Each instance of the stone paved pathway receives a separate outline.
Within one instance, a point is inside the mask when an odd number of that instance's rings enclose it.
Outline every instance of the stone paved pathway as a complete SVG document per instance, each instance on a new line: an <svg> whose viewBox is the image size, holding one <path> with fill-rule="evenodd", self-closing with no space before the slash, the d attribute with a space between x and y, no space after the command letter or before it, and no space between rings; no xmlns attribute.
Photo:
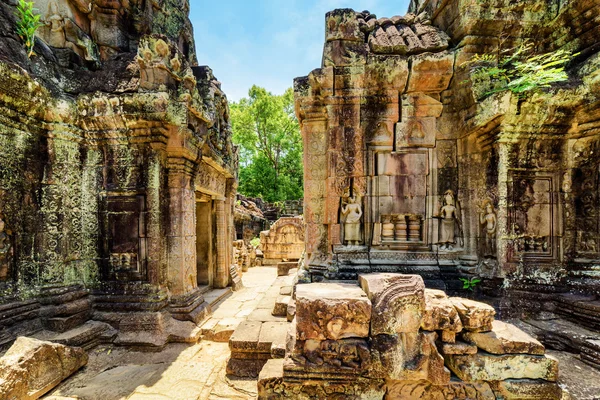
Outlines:
<svg viewBox="0 0 600 400"><path fill-rule="evenodd" d="M157 353L135 352L113 346L103 346L93 349L90 353L90 359L87 367L63 383L45 398L55 400L77 399L94 400L137 400L240 399L256 399L256 380L234 378L226 375L226 364L230 353L227 341L236 327L245 319L255 319L259 320L275 318L270 313L282 285L286 284L287 277L277 277L277 267L254 267L243 275L244 289L231 294L213 308L213 316L203 324L202 329L205 336L202 341L193 345L179 344L170 344L162 351Z"/></svg>

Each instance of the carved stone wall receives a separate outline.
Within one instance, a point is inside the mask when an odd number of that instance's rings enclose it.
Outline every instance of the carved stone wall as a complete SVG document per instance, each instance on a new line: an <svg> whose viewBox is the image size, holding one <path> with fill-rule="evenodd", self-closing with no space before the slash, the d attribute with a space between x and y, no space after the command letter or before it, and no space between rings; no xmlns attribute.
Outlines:
<svg viewBox="0 0 600 400"><path fill-rule="evenodd" d="M7 311L1 318L0 346L18 335L57 325L44 305L75 301L93 292L93 302L86 300L87 308L77 307L77 318L69 316L70 328L90 318L104 321L121 330L119 341L124 344L140 340L131 333L143 325L156 334L150 344L161 345L168 339L163 323L171 318L196 322L207 313L200 289L197 228L205 231L212 257L206 263L213 286L227 287L233 258L233 207L237 185L237 151L232 144L227 100L210 68L196 65L188 1L137 2L68 0L35 0L44 22L35 45L35 56L29 60L15 30L15 8L12 2L0 4L0 24L5 35L0 40L0 304ZM196 203L200 200L209 204L210 226L197 226ZM139 311L141 320L127 320L129 311ZM28 299L29 308L23 309L22 299ZM46 295L54 300L39 300Z"/></svg>
<svg viewBox="0 0 600 400"><path fill-rule="evenodd" d="M260 237L260 243L265 263L275 264L283 260L299 260L304 250L304 234L305 226L302 217L282 217L274 223L268 231L261 232Z"/></svg>
<svg viewBox="0 0 600 400"><path fill-rule="evenodd" d="M419 273L431 287L458 289L460 275L475 274L504 283L504 287L557 292L569 287L598 293L599 279L593 266L600 258L598 203L599 165L597 153L599 88L597 68L600 58L591 38L599 32L593 21L600 12L592 1L515 3L510 1L490 2L414 0L407 15L379 19L369 13L344 9L328 12L322 67L295 81L296 110L301 123L305 153L306 264L314 282L323 279L356 279L359 273L381 271ZM464 63L477 54L492 53L512 48L522 40L532 40L540 52L565 48L580 53L568 67L569 82L523 97L507 92L488 94L491 83L474 80ZM348 220L348 205L360 209L359 218ZM590 29L569 29L576 24ZM499 286L489 287L498 295Z"/></svg>

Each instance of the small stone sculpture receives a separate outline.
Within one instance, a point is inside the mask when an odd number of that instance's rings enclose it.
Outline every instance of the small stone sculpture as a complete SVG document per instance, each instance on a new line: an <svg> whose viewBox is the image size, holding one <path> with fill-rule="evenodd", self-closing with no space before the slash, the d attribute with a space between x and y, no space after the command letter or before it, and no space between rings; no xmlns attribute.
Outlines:
<svg viewBox="0 0 600 400"><path fill-rule="evenodd" d="M348 198L348 203L342 206L342 215L344 218L344 240L347 245L359 245L361 241L360 222L363 213L361 205L357 203L357 199L355 195Z"/></svg>
<svg viewBox="0 0 600 400"><path fill-rule="evenodd" d="M447 190L444 195L444 206L441 207L440 212L441 223L440 238L441 249L446 250L452 250L453 246L456 242L455 228L458 226L460 229L460 224L458 218L458 210L455 204L455 196L453 190Z"/></svg>
<svg viewBox="0 0 600 400"><path fill-rule="evenodd" d="M484 234L485 232L484 241L484 251L483 253L484 257L495 257L496 253L496 241L497 219L496 213L493 206L492 202L487 198L483 203L483 210L480 210L479 215L480 224L484 227Z"/></svg>

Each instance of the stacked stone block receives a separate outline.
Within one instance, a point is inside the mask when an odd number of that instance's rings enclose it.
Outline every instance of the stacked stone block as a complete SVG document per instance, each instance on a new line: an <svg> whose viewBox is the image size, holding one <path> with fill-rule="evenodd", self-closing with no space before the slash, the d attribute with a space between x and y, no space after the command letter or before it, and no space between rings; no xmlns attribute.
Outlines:
<svg viewBox="0 0 600 400"><path fill-rule="evenodd" d="M360 275L359 284L317 283L298 285L296 291L296 316L288 332L285 359L268 361L259 378L259 399L302 398L331 398L336 395L364 399L423 399L442 398L465 399L560 399L562 394L558 384L558 361L544 354L544 346L517 327L494 319L495 309L487 304L461 298L450 298L440 291L426 289L421 276L385 273Z"/></svg>

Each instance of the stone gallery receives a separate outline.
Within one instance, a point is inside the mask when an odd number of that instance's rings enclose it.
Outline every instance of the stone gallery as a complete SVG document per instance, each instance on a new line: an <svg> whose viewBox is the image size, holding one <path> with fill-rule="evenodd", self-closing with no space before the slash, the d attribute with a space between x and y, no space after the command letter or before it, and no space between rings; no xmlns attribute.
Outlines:
<svg viewBox="0 0 600 400"><path fill-rule="evenodd" d="M303 138L304 199L275 206L238 194L239 164L227 98L209 66L199 66L187 0L4 0L0 5L0 381L0 399L186 399L483 399L563 400L600 398L600 5L597 0L412 0L407 15L379 18L370 12L339 8L326 14L322 67L293 81L297 116ZM565 65L564 80L511 81L500 72L502 56L525 68L517 58L524 48L548 68ZM17 8L32 4L40 18L35 40L25 41ZM476 73L475 62L492 63L497 71L488 75ZM567 55L567 61L540 61L547 54ZM260 235L260 246L249 243ZM520 90L534 84L539 90Z"/></svg>

